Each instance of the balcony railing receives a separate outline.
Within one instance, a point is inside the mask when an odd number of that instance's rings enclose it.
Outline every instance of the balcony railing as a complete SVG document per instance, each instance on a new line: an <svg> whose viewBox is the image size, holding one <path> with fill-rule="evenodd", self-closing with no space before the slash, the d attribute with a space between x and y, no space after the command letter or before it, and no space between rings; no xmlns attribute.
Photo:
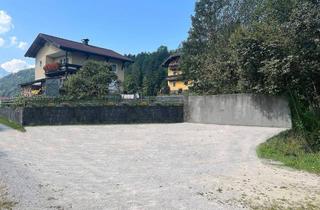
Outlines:
<svg viewBox="0 0 320 210"><path fill-rule="evenodd" d="M54 63L52 64L47 64L44 68L46 76L50 77L63 75L68 74L72 74L79 70L82 66L80 65L65 63L66 64Z"/></svg>
<svg viewBox="0 0 320 210"><path fill-rule="evenodd" d="M180 81L184 79L184 75L171 75L173 76L169 76L165 79L168 81Z"/></svg>
<svg viewBox="0 0 320 210"><path fill-rule="evenodd" d="M170 64L169 65L169 69L173 71L178 70L180 66L179 63L172 63Z"/></svg>

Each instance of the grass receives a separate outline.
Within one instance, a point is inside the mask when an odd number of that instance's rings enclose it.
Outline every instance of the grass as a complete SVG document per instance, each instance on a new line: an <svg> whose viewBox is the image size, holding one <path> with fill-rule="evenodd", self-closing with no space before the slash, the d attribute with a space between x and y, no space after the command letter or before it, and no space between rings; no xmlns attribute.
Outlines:
<svg viewBox="0 0 320 210"><path fill-rule="evenodd" d="M0 186L0 210L12 210L15 205L18 203L10 201L9 201L6 196L6 191L4 187Z"/></svg>
<svg viewBox="0 0 320 210"><path fill-rule="evenodd" d="M25 128L23 126L16 123L12 121L5 119L7 118L0 117L0 124L2 124L6 126L17 130L22 132L26 132Z"/></svg>
<svg viewBox="0 0 320 210"><path fill-rule="evenodd" d="M286 166L300 170L302 170L313 173L320 174L320 152L316 153L311 153L306 151L304 144L305 141L303 137L292 130L290 131L286 131L270 139L266 142L260 145L257 149L257 153L260 158L269 159L282 162Z"/></svg>
<svg viewBox="0 0 320 210"><path fill-rule="evenodd" d="M8 201L4 200L1 198L0 199L0 210L9 210L13 209L14 205L15 207L15 202Z"/></svg>

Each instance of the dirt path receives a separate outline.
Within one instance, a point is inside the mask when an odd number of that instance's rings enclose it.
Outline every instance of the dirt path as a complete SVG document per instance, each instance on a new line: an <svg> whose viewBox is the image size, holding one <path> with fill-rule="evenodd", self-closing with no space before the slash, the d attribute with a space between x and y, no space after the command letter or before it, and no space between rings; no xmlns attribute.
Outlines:
<svg viewBox="0 0 320 210"><path fill-rule="evenodd" d="M283 130L274 128L244 127L191 124L176 124L156 125L121 125L97 126L36 127L27 128L27 133L20 133L13 130L0 130L0 175L5 181L14 200L19 202L15 209L154 209L232 209L272 207L296 207L315 208L320 205L320 177L315 175L296 171L267 163L258 159L255 154L255 146Z"/></svg>

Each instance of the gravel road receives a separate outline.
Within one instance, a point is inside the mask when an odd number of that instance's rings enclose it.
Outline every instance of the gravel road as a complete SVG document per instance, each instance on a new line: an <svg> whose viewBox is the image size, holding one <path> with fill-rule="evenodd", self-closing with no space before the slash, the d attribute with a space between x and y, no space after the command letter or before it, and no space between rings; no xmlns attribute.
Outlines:
<svg viewBox="0 0 320 210"><path fill-rule="evenodd" d="M320 206L320 177L286 168L280 165L260 160L256 157L255 150L257 145L283 130L276 128L224 126L218 125L186 124L117 125L95 126L27 127L27 133L22 133L0 126L0 180L5 183L12 200L17 201L16 209L75 209L79 210L96 209L234 209L272 207L315 207Z"/></svg>

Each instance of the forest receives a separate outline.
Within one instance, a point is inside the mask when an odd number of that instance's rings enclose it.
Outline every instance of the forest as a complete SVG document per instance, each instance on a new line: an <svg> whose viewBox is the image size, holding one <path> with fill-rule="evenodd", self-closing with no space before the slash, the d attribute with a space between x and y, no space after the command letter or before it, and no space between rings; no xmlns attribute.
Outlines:
<svg viewBox="0 0 320 210"><path fill-rule="evenodd" d="M189 36L182 46L182 69L189 79L193 81L191 92L198 94L216 94L253 93L276 96L282 96L289 99L293 118L293 130L286 134L286 140L299 139L297 152L291 152L294 158L300 152L320 152L320 0L234 0L230 1L220 0L201 0L196 2L195 13L192 17L192 26L189 32ZM288 143L293 145L294 140Z"/></svg>
<svg viewBox="0 0 320 210"><path fill-rule="evenodd" d="M169 57L171 52L164 46L160 46L155 52L149 53L145 52L134 55L126 55L134 61L134 63L128 66L127 65L124 84L124 88L125 92L129 93L139 93L145 96L152 96L157 95L160 93L168 93L168 89L166 80L167 74L167 70L160 65Z"/></svg>

